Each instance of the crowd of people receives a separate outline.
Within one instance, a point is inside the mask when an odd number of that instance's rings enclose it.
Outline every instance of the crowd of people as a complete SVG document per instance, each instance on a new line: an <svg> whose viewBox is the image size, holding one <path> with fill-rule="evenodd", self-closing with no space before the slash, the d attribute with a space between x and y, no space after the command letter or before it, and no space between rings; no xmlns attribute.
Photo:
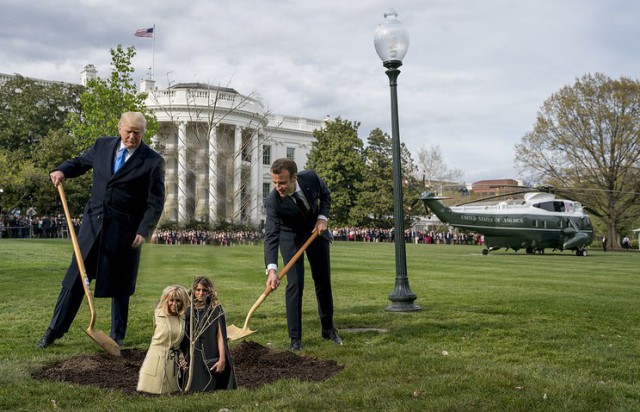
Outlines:
<svg viewBox="0 0 640 412"><path fill-rule="evenodd" d="M262 230L216 230L194 229L160 228L155 230L151 238L151 243L171 245L209 245L216 246L255 245L262 241L264 236ZM44 239L69 237L67 222L63 214L49 216L27 215L3 213L0 218L0 238L40 238ZM404 231L406 243L427 244L444 244L477 245L483 244L483 239L480 235L460 233L449 231L428 231L409 229ZM360 227L342 227L330 229L334 241L381 242L394 242L394 229L388 229ZM82 221L82 215L72 217L76 234Z"/></svg>
<svg viewBox="0 0 640 412"><path fill-rule="evenodd" d="M151 238L151 243L171 245L208 245L217 246L254 245L262 242L264 236L261 230L220 230L161 228L155 230ZM37 238L42 239L69 238L68 226L63 214L48 216L26 215L3 213L0 219L0 238ZM441 231L432 230L428 231L409 229L404 231L406 243L426 244L483 245L483 239L482 235L459 233L445 230ZM381 242L394 242L394 229L357 227L330 228L334 241ZM76 234L82 221L82 215L72 217Z"/></svg>
<svg viewBox="0 0 640 412"><path fill-rule="evenodd" d="M407 229L404 234L405 242L419 244L447 244L470 245L481 245L485 242L482 235L461 233L450 231L421 230ZM342 228L336 228L332 230L334 240L341 241L376 242L394 242L394 229L387 229L356 227L344 227Z"/></svg>
<svg viewBox="0 0 640 412"><path fill-rule="evenodd" d="M42 238L46 239L57 238L69 238L67 222L63 214L58 214L54 216L45 215L41 216L33 215L23 215L19 213L9 213L3 212L0 216L0 238ZM73 217L74 228L78 230L81 222L82 216Z"/></svg>
<svg viewBox="0 0 640 412"><path fill-rule="evenodd" d="M245 245L253 245L262 240L262 232L255 230L213 230L191 229L156 229L152 235L151 242L160 244L179 245L189 244L194 245L214 245L218 246ZM69 234L67 222L63 214L52 216L22 215L18 213L1 213L0 218L0 238L43 239L69 238ZM72 217L74 228L77 233L82 222L82 215Z"/></svg>
<svg viewBox="0 0 640 412"><path fill-rule="evenodd" d="M210 245L221 246L244 245L255 245L258 241L262 240L263 235L260 231L252 230L214 230L192 229L157 229L152 236L151 243L174 245Z"/></svg>
<svg viewBox="0 0 640 412"><path fill-rule="evenodd" d="M262 231L254 230L242 230L238 231L218 230L184 229L159 229L154 232L151 242L159 244L178 245L211 245L220 246L243 245L254 245L262 241L264 237ZM479 245L484 243L483 235L460 233L449 231L427 231L407 229L404 235L406 243L425 244ZM394 242L393 229L370 228L360 227L339 227L331 230L334 241L361 242Z"/></svg>

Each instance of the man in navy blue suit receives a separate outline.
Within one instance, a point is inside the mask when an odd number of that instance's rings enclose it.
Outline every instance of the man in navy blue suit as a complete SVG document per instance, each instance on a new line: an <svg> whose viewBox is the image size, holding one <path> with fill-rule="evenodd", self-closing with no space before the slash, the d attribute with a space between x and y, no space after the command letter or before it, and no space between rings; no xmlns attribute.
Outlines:
<svg viewBox="0 0 640 412"><path fill-rule="evenodd" d="M152 232L162 213L165 195L163 158L142 141L146 128L146 120L143 114L138 112L127 112L122 115L118 125L119 137L104 137L97 139L92 147L80 156L62 163L50 173L50 179L56 187L67 178L74 178L92 170L93 182L91 196L84 210L82 222L78 235L78 241L89 279L95 280L95 297L112 297L111 316L111 336L121 347L125 338L128 316L129 298L134 293L140 257L140 249ZM43 350L67 332L78 311L84 296L84 292L75 255L62 282L62 288L55 306L52 319L44 335L36 345Z"/></svg>
<svg viewBox="0 0 640 412"><path fill-rule="evenodd" d="M330 256L330 247L331 236L327 229L327 219L329 215L331 203L330 191L323 180L315 172L308 170L298 173L296 162L285 158L276 160L271 167L271 174L274 188L265 200L266 213L264 251L265 263L267 267L267 287L275 289L280 285L277 275L278 249L279 247L285 266L309 237L314 229L320 234L308 247L305 253L311 267L322 330L322 337L342 346L342 342L333 323L333 301L331 285ZM287 274L286 301L287 322L292 351L302 350L302 301L304 285L304 259L299 259Z"/></svg>

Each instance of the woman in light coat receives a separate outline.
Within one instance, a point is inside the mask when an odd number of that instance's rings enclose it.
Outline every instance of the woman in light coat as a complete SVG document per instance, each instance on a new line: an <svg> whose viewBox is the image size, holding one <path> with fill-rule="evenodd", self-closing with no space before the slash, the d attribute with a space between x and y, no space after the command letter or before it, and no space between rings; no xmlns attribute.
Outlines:
<svg viewBox="0 0 640 412"><path fill-rule="evenodd" d="M178 382L180 368L185 365L184 358L179 349L185 334L185 314L189 301L188 293L184 287L177 285L167 286L163 292L154 314L154 333L144 361L140 370L137 391L158 394L165 394L181 391Z"/></svg>

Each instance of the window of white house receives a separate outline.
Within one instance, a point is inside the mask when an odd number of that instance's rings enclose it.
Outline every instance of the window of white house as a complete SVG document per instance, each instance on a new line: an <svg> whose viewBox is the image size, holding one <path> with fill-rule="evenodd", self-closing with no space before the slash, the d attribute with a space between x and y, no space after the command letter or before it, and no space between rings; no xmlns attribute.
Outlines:
<svg viewBox="0 0 640 412"><path fill-rule="evenodd" d="M270 193L272 184L270 183L263 183L263 200L266 199L266 198L268 195Z"/></svg>
<svg viewBox="0 0 640 412"><path fill-rule="evenodd" d="M267 145L263 146L263 165L271 165L271 147L270 145Z"/></svg>

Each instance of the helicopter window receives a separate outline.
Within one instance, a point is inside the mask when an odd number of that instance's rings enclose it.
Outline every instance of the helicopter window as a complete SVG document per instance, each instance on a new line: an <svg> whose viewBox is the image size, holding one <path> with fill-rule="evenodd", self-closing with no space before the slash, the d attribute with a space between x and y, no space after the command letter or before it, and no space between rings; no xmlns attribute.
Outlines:
<svg viewBox="0 0 640 412"><path fill-rule="evenodd" d="M563 201L546 201L548 202L543 202L534 204L533 206L538 208L552 212L563 212L567 209L565 209L565 205Z"/></svg>
<svg viewBox="0 0 640 412"><path fill-rule="evenodd" d="M547 202L543 202L535 204L533 206L538 208L552 212L554 211L554 208L553 201L549 201Z"/></svg>
<svg viewBox="0 0 640 412"><path fill-rule="evenodd" d="M585 217L580 218L579 223L579 228L583 230L587 230L591 228L592 226L592 224L589 217L587 216L583 216Z"/></svg>

